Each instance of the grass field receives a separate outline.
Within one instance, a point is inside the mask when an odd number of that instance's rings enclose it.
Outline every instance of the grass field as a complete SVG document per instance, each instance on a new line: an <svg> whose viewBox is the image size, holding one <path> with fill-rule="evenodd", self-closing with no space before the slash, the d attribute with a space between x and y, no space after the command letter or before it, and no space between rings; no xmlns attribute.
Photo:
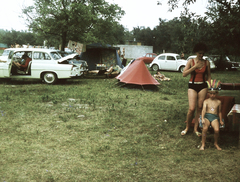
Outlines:
<svg viewBox="0 0 240 182"><path fill-rule="evenodd" d="M221 132L219 144L223 151L217 151L213 145L213 135L208 135L205 152L198 150L201 140L190 131L184 138L179 134L185 127L184 123L188 107L187 90L187 83L189 78L183 78L180 72L161 72L172 80L168 82L161 82L158 91L144 91L140 89L130 89L119 87L116 79L97 78L85 78L70 80L64 84L46 85L38 81L10 80L12 81L0 80L0 157L0 182L33 181L146 181L240 181L240 154L238 146L238 134L229 131ZM226 83L240 83L240 71L212 72L212 77ZM220 95L230 95L235 97L236 103L240 103L240 91L222 91Z"/></svg>

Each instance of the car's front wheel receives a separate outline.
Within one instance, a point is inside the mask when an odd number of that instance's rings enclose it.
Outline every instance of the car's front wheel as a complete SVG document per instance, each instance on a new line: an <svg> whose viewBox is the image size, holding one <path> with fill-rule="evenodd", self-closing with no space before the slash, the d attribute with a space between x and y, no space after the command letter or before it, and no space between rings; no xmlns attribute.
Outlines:
<svg viewBox="0 0 240 182"><path fill-rule="evenodd" d="M180 72L183 73L185 66L181 66L179 69Z"/></svg>
<svg viewBox="0 0 240 182"><path fill-rule="evenodd" d="M155 63L152 67L153 72L154 71L158 71L159 70L159 66L156 64Z"/></svg>
<svg viewBox="0 0 240 182"><path fill-rule="evenodd" d="M43 74L42 78L44 82L45 83L49 84L53 84L57 82L57 75L55 73L49 72L47 72Z"/></svg>

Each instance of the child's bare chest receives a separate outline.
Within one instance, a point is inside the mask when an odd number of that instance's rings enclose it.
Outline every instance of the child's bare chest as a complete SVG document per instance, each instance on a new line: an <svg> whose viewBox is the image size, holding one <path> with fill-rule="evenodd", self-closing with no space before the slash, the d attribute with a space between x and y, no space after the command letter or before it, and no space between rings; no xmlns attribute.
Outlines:
<svg viewBox="0 0 240 182"><path fill-rule="evenodd" d="M207 112L213 113L217 113L218 111L218 105L219 107L218 102L211 102L207 104Z"/></svg>

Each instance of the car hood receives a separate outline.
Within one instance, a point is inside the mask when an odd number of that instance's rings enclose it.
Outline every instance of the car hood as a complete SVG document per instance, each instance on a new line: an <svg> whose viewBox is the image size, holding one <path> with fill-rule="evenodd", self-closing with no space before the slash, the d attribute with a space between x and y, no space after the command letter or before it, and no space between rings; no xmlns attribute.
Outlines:
<svg viewBox="0 0 240 182"><path fill-rule="evenodd" d="M73 53L73 54L68 55L59 59L58 62L61 63L67 60L72 59L73 59L79 55L77 53Z"/></svg>

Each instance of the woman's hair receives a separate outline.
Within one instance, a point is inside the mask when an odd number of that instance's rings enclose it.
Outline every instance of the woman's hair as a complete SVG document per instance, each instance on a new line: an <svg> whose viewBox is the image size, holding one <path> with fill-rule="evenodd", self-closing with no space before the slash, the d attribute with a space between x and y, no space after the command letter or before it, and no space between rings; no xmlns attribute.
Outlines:
<svg viewBox="0 0 240 182"><path fill-rule="evenodd" d="M201 51L207 52L208 48L207 50L207 47L205 43L200 43L202 42L198 43L194 46L193 51L195 53Z"/></svg>
<svg viewBox="0 0 240 182"><path fill-rule="evenodd" d="M22 59L25 59L27 56L27 54L23 54L22 57Z"/></svg>

